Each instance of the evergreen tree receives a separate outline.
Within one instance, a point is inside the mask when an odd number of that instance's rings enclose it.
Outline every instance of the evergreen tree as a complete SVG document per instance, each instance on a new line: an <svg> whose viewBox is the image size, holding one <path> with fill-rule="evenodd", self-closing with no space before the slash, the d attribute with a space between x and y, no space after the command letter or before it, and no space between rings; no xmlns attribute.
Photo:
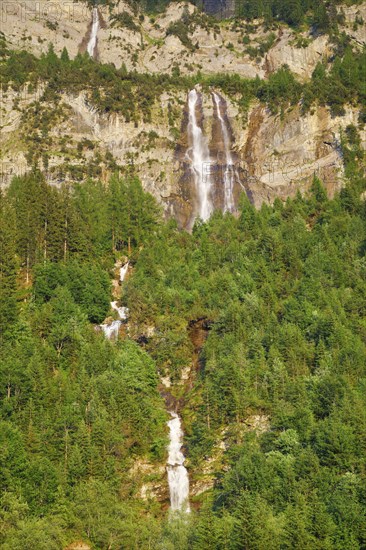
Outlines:
<svg viewBox="0 0 366 550"><path fill-rule="evenodd" d="M0 334L2 335L16 319L17 315L16 289L17 263L15 251L16 234L15 213L9 204L7 199L0 193Z"/></svg>

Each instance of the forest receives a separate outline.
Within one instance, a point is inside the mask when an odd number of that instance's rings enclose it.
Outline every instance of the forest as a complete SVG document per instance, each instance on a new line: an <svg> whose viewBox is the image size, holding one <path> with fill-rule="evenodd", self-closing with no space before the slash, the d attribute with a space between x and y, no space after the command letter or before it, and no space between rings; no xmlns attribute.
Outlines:
<svg viewBox="0 0 366 550"><path fill-rule="evenodd" d="M366 545L365 468L366 444L365 388L366 344L366 203L360 197L366 187L359 161L363 154L351 126L344 136L343 149L348 183L331 201L317 176L308 195L264 205L257 211L243 195L238 218L217 211L206 224L197 221L191 234L178 230L174 221L164 221L158 206L135 177L112 176L107 186L96 180L55 188L47 186L40 171L16 178L1 196L0 223L0 283L1 490L0 543L3 550L58 549L79 538L90 542L93 548L229 549L361 549ZM191 515L170 521L157 502L139 500L129 474L134 461L146 456L154 464L164 463L167 443L167 415L158 385L158 375L169 374L174 382L192 361L193 351L188 332L189 323L198 319L207 319L207 339L202 347L192 389L184 396L182 410L189 467L193 472L212 453L219 438L226 440L221 469L216 475L214 487L196 501ZM112 344L94 327L108 315L114 259L128 253L133 270L123 292L135 331ZM255 414L268 417L268 427L260 434L243 429L246 417ZM139 327L154 326L154 334L139 340Z"/></svg>
<svg viewBox="0 0 366 550"><path fill-rule="evenodd" d="M311 27L313 35L329 32L334 48L332 57L318 64L307 82L301 82L284 66L264 80L225 74L144 74L97 62L82 53L71 59L65 48L59 57L52 46L39 58L25 50L11 50L0 33L0 73L2 93L42 90L42 95L20 116L29 172L13 178L8 188L0 190L0 547L5 550L66 550L71 543L82 540L94 550L354 550L366 548L366 159L358 129L366 122L366 50L355 49L340 28L343 13L335 11L336 2L305 0L237 0L235 24L243 18L249 24L261 16L269 30L279 20L298 30ZM121 169L110 154L107 176L103 180L95 164L87 175L77 172L58 186L48 185L45 174L54 123L67 116L61 94L85 92L87 104L103 113L117 113L136 125L151 121L152 108L164 91L190 91L194 85L221 90L245 112L255 100L279 115L299 104L304 114L317 105L328 106L332 116L343 115L347 106L359 107L359 120L340 133L339 153L344 162L343 187L330 199L317 173L308 192L256 208L244 192L235 215L216 211L206 223L197 219L191 232L179 230L176 220L167 219L157 201L144 190L132 167ZM169 515L169 499L141 498L141 480L134 475L135 464L150 464L152 482L166 465L169 417L160 378L168 376L184 427L184 451L190 479L196 482L206 468L214 463L208 490L191 497L191 514ZM111 309L116 262L129 259L129 278L118 287L119 297L130 313L117 341L108 341L99 325L116 314ZM169 5L169 0L130 2L152 14ZM168 29L191 47L189 33L178 24ZM200 327L199 346L192 337L193 329ZM250 422L252 418L263 421L259 430ZM86 139L79 147L94 148ZM188 368L189 381L180 384Z"/></svg>

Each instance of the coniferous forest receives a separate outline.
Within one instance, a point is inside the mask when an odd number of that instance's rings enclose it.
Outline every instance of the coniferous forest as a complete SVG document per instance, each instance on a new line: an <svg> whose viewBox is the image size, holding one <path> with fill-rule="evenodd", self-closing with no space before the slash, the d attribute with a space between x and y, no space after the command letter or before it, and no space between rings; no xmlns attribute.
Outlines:
<svg viewBox="0 0 366 550"><path fill-rule="evenodd" d="M57 190L46 185L38 172L16 179L1 197L1 483L2 489L1 544L4 549L57 549L74 537L85 537L97 548L311 548L361 548L366 544L365 491L366 418L365 409L366 208L360 197L363 179L351 165L349 184L332 200L328 200L320 181L315 177L310 195L256 209L243 197L239 218L217 212L207 224L197 223L191 234L179 231L173 221L164 222L152 197L144 193L137 179L113 177L106 187L96 180ZM152 462L162 461L167 443L165 406L158 392L158 373L169 371L174 380L192 359L192 348L186 328L191 320L205 318L210 324L192 394L186 397L187 456L193 465L212 450L216 437L226 429L228 466L200 508L187 519L168 524L155 502L142 506L135 498L127 473L134 459L147 454ZM125 291L133 325L153 324L156 333L142 346L128 337L112 344L92 326L104 319L109 309L110 273L116 254L126 253L130 245L133 270ZM234 429L251 413L269 416L270 428L258 437L248 432L239 437Z"/></svg>
<svg viewBox="0 0 366 550"><path fill-rule="evenodd" d="M0 188L0 547L5 550L156 550L361 550L366 548L366 157L360 135L366 121L365 48L357 48L338 27L343 21L337 2L288 0L236 1L236 22L245 19L247 25L260 18L269 29L275 22L295 30L309 25L315 34L328 33L334 46L333 59L319 61L306 82L296 77L286 65L259 79L224 73L150 74L98 62L84 52L71 59L66 48L57 56L52 45L39 57L25 48L14 50L0 33L0 74L3 93L42 89L42 95L21 118L29 170ZM75 156L87 148L92 161L53 186L46 179L53 146L52 127L69 116L61 101L62 94L84 94L91 110L123 117L128 124L151 124L154 104L166 91L185 94L195 87L233 97L240 113L247 112L252 101L280 119L298 105L302 117L320 105L334 117L344 117L347 105L359 110L358 120L342 129L337 149L343 163L342 184L330 198L320 174L314 174L309 190L256 207L244 188L234 213L215 210L206 222L197 217L191 231L184 230L144 188L132 164L122 167L107 153L105 174L93 159L94 143L81 142ZM188 513L171 514L166 478L169 410L178 409L184 431L183 453L193 490ZM173 2L129 1L132 13L153 17ZM118 337L107 339L102 324L117 320L117 301L129 315L120 322ZM186 15L166 33L185 42L190 19ZM118 269L125 264L127 277L119 280ZM121 17L131 27L135 20L128 14ZM151 485L160 489L148 494Z"/></svg>

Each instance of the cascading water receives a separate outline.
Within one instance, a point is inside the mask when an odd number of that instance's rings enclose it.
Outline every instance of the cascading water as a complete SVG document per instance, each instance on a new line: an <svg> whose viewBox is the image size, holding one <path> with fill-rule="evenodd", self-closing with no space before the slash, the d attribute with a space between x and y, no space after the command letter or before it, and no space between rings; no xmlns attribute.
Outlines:
<svg viewBox="0 0 366 550"><path fill-rule="evenodd" d="M104 333L107 339L112 339L117 340L122 323L128 319L129 309L123 306L118 306L118 301L112 301L110 304L112 309L118 312L119 318L120 319L112 321L113 322L109 324L101 324L100 327ZM127 274L129 266L128 261L125 265L120 268L120 282L123 282Z"/></svg>
<svg viewBox="0 0 366 550"><path fill-rule="evenodd" d="M118 314L121 320L127 320L129 310L128 308L123 306L119 307L117 304L117 301L114 301L110 303L113 310L117 311Z"/></svg>
<svg viewBox="0 0 366 550"><path fill-rule="evenodd" d="M124 280L127 274L129 266L129 262L125 263L120 269L120 282L122 283Z"/></svg>
<svg viewBox="0 0 366 550"><path fill-rule="evenodd" d="M231 152L230 136L226 122L222 114L221 107L223 102L221 97L217 93L213 92L213 97L218 119L220 122L224 146L225 157L224 182L224 212L233 212L235 207L233 194L233 190L237 174Z"/></svg>
<svg viewBox="0 0 366 550"><path fill-rule="evenodd" d="M208 220L213 210L211 195L211 179L210 174L211 166L210 155L207 141L197 121L197 116L196 111L199 105L200 97L196 89L192 89L188 95L188 108L189 112L188 131L189 147L187 151L186 156L190 162L196 188L199 200L199 216L204 221Z"/></svg>
<svg viewBox="0 0 366 550"><path fill-rule="evenodd" d="M168 480L170 495L171 511L174 512L180 511L190 513L189 498L189 482L188 473L184 465L185 458L181 450L183 434L181 427L181 422L179 416L174 412L169 412L172 418L168 423L170 434L170 443L168 449L169 453L167 466Z"/></svg>
<svg viewBox="0 0 366 550"><path fill-rule="evenodd" d="M99 28L99 17L98 10L97 8L93 8L93 17L92 24L91 33L89 41L87 45L87 51L90 57L94 57L97 39L97 35Z"/></svg>
<svg viewBox="0 0 366 550"><path fill-rule="evenodd" d="M121 320L115 320L110 324L101 324L100 326L104 333L107 339L112 340L110 339L114 339L117 340L119 332L122 322Z"/></svg>

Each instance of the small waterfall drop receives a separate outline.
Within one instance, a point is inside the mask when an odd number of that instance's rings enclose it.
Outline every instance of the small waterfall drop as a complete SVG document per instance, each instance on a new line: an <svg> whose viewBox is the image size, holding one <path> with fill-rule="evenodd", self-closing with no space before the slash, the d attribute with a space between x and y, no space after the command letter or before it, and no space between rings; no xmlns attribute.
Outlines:
<svg viewBox="0 0 366 550"><path fill-rule="evenodd" d="M120 282L122 283L124 280L127 274L129 266L129 262L125 263L120 269Z"/></svg>
<svg viewBox="0 0 366 550"><path fill-rule="evenodd" d="M112 340L112 339L117 341L119 332L122 322L121 320L115 320L110 324L101 324L100 326L105 335L107 339Z"/></svg>
<svg viewBox="0 0 366 550"><path fill-rule="evenodd" d="M236 176L236 171L231 151L231 142L228 128L221 109L223 102L222 98L217 93L213 92L214 105L215 105L217 116L220 123L224 146L225 157L224 180L224 212L233 212L235 207L233 192Z"/></svg>
<svg viewBox="0 0 366 550"><path fill-rule="evenodd" d="M171 512L180 511L190 513L189 498L189 482L188 473L184 465L185 458L181 450L183 434L181 427L181 422L179 416L174 412L170 411L171 419L168 423L170 434L170 443L168 449L169 454L167 466L168 480L170 494Z"/></svg>
<svg viewBox="0 0 366 550"><path fill-rule="evenodd" d="M120 328L123 322L127 321L129 312L128 308L124 306L118 306L118 301L112 301L110 304L112 309L118 312L119 319L113 321L109 324L105 323L100 325L100 327L104 333L107 339L112 340L117 340L118 338ZM129 266L129 261L120 268L120 275L119 279L122 284L127 274Z"/></svg>
<svg viewBox="0 0 366 550"><path fill-rule="evenodd" d="M118 314L121 320L127 320L128 316L129 310L127 307L121 306L123 307L118 307L117 302L118 301L114 301L110 303L113 310L117 311Z"/></svg>
<svg viewBox="0 0 366 550"><path fill-rule="evenodd" d="M97 35L99 28L100 24L99 23L99 17L98 10L97 8L93 8L93 15L91 33L89 41L87 45L87 51L90 57L94 57L97 39Z"/></svg>
<svg viewBox="0 0 366 550"><path fill-rule="evenodd" d="M204 221L208 220L213 210L211 198L211 179L210 175L211 165L210 155L207 140L203 134L202 130L198 124L196 111L199 105L200 100L200 96L195 88L188 93L188 108L189 112L188 131L189 147L187 151L186 156L190 162L196 188L199 200L199 216Z"/></svg>

